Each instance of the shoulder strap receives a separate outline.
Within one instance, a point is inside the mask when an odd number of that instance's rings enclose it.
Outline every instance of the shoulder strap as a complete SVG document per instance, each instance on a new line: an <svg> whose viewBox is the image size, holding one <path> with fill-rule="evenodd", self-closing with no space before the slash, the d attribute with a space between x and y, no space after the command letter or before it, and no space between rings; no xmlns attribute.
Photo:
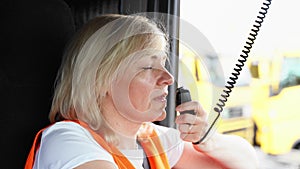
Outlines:
<svg viewBox="0 0 300 169"><path fill-rule="evenodd" d="M119 168L120 169L135 169L133 165L131 163L116 147L112 145L110 145L99 135L94 131L85 123L81 121L75 121L83 127L87 129L91 134L93 137L97 142L100 145L113 156L113 158Z"/></svg>
<svg viewBox="0 0 300 169"><path fill-rule="evenodd" d="M148 138L145 138L139 139L140 143L144 150L150 163L150 167L154 169L170 169L169 163L163 147L155 130L152 130L151 134L146 134ZM106 141L94 131L86 124L83 122L79 122L80 126L81 125L89 131L97 142L112 155L116 163L120 169L134 169L134 167L131 163L116 147L112 145L108 145ZM152 127L149 125L147 125L147 127Z"/></svg>
<svg viewBox="0 0 300 169"><path fill-rule="evenodd" d="M27 158L26 162L25 167L24 169L32 169L34 164L35 158L35 154L38 149L40 145L40 141L42 134L42 133L45 129L49 127L49 126L42 129L36 134L33 144L27 157Z"/></svg>
<svg viewBox="0 0 300 169"><path fill-rule="evenodd" d="M169 161L163 147L157 134L153 127L148 124L145 124L144 128L147 128L145 133L143 133L139 134L138 139L146 154L150 164L150 167L156 169L154 168L165 169L170 169ZM148 130L148 134L147 132Z"/></svg>

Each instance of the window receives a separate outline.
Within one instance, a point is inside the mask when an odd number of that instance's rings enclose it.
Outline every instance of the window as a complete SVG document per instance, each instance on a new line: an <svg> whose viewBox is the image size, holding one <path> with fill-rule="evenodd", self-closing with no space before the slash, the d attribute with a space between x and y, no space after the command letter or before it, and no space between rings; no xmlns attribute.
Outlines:
<svg viewBox="0 0 300 169"><path fill-rule="evenodd" d="M283 61L282 67L282 71L280 79L280 89L281 89L292 86L300 85L300 57L285 57Z"/></svg>

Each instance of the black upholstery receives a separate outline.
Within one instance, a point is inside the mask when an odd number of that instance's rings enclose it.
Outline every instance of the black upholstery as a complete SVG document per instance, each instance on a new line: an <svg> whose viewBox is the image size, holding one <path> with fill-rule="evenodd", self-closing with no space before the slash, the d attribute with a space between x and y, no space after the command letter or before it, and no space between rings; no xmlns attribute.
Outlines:
<svg viewBox="0 0 300 169"><path fill-rule="evenodd" d="M48 119L48 114L50 107L54 81L61 59L64 46L74 32L75 28L71 11L67 4L62 0L2 0L0 3L0 21L1 25L0 32L1 41L0 82L0 112L1 116L0 121L1 146L2 162L1 168L8 168L15 169L24 168L25 161L33 140L34 136L38 130L49 124Z"/></svg>

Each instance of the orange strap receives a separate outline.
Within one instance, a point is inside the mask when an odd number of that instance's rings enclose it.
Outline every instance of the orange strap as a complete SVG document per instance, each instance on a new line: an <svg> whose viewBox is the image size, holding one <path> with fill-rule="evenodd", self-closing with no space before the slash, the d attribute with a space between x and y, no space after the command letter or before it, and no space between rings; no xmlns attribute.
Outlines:
<svg viewBox="0 0 300 169"><path fill-rule="evenodd" d="M34 165L35 157L35 153L38 148L39 148L39 144L42 132L46 129L44 128L40 130L36 135L32 146L27 158L26 162L25 167L24 169L32 169Z"/></svg>
<svg viewBox="0 0 300 169"><path fill-rule="evenodd" d="M75 121L83 127L87 129L91 134L93 137L97 142L100 145L107 151L112 155L115 162L120 169L135 169L135 168L131 163L116 147L112 145L110 145L98 134L94 131L85 123L81 121Z"/></svg>
<svg viewBox="0 0 300 169"><path fill-rule="evenodd" d="M156 169L154 168L165 169L170 169L170 168L167 157L165 153L158 137L154 129L151 134L148 138L141 142L141 144L145 152L148 157L150 163L150 167ZM72 121L79 124L88 130L97 142L100 145L107 151L112 155L115 162L120 169L135 169L135 168L131 163L115 146L111 145L110 145L99 135L95 132L85 123L81 121ZM25 166L25 169L32 169L34 164L35 158L35 154L39 147L42 133L47 127L42 129L37 133L37 134L34 140L34 142L29 153ZM71 120L67 120L65 121L69 121Z"/></svg>
<svg viewBox="0 0 300 169"><path fill-rule="evenodd" d="M138 139L146 154L150 164L151 168L157 169L155 168L162 169L170 169L169 161L163 147L157 134L151 125L145 125L141 127L148 128L148 132L150 130L149 134L145 134L143 133L139 134Z"/></svg>

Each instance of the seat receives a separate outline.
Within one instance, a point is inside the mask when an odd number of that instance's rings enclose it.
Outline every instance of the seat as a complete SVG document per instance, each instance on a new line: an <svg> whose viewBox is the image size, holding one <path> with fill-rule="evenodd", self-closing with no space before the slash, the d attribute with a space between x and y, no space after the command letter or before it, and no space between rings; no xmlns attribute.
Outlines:
<svg viewBox="0 0 300 169"><path fill-rule="evenodd" d="M2 156L2 163L1 168L23 168L29 151L35 135L38 130L49 124L48 115L51 103L54 81L60 63L64 47L74 32L75 28L72 13L68 5L62 0L5 0L1 2L0 13L1 29L0 33L1 43L0 80L0 111L1 115L0 122L1 143L2 147L1 151Z"/></svg>

